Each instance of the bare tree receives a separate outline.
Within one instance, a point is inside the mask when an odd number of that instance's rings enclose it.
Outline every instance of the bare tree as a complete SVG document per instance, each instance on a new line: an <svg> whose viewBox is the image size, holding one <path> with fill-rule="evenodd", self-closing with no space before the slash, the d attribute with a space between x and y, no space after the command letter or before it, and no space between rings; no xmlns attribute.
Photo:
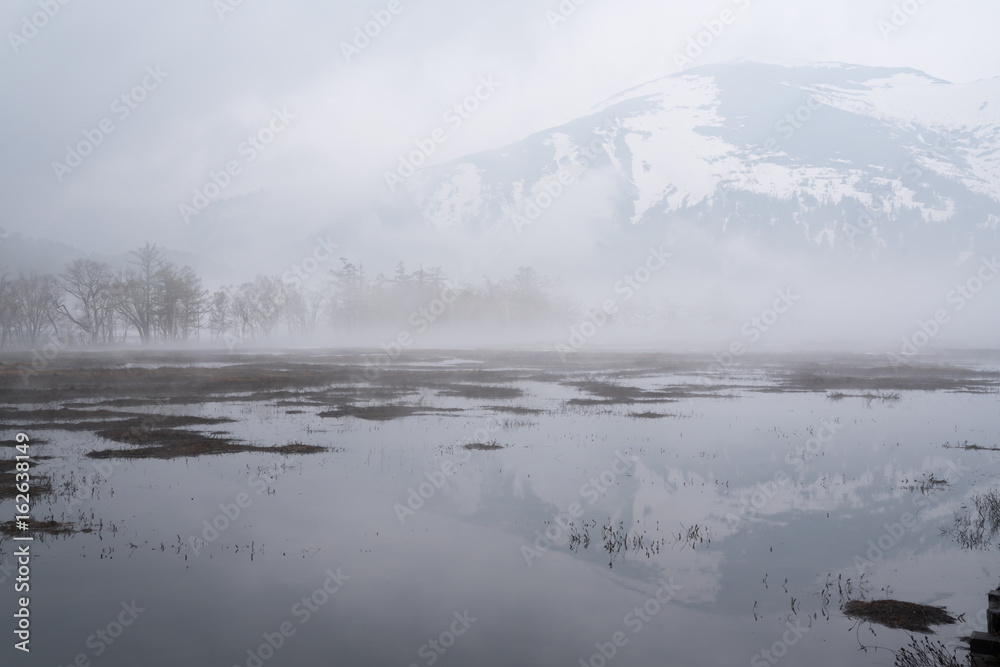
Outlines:
<svg viewBox="0 0 1000 667"><path fill-rule="evenodd" d="M326 298L322 292L311 290L303 290L299 288L285 285L284 290L284 315L290 335L299 334L309 336L313 336L324 318Z"/></svg>
<svg viewBox="0 0 1000 667"><path fill-rule="evenodd" d="M133 257L130 261L131 266L120 274L116 287L116 308L130 326L135 328L144 344L151 342L155 333L156 317L156 298L158 273L163 263L162 252L153 244L148 243L129 254Z"/></svg>
<svg viewBox="0 0 1000 667"><path fill-rule="evenodd" d="M327 298L321 291L311 290L304 293L303 299L304 303L303 315L301 321L301 329L302 333L308 336L314 335L322 324L326 316Z"/></svg>
<svg viewBox="0 0 1000 667"><path fill-rule="evenodd" d="M21 342L34 346L39 345L46 334L58 334L57 318L60 314L60 294L57 281L53 276L42 276L31 274L16 281L14 288L17 324L20 331Z"/></svg>
<svg viewBox="0 0 1000 667"><path fill-rule="evenodd" d="M230 288L224 288L216 291L212 295L208 305L208 326L210 335L213 340L217 340L223 336L229 329L232 323L231 306Z"/></svg>
<svg viewBox="0 0 1000 667"><path fill-rule="evenodd" d="M340 268L328 272L331 278L327 291L314 291L286 284L275 276L258 275L253 281L217 290L210 297L195 270L168 262L155 244L148 243L133 251L127 268L117 272L103 262L79 259L69 263L59 277L34 275L11 279L0 269L0 346L37 345L49 333L78 332L87 344L127 342L135 330L144 345L158 340L187 341L199 337L206 327L212 339L269 339L278 333L279 325L287 326L287 336L313 336L326 320L339 330L368 331L413 327L421 334L432 321L443 326L479 326L491 329L567 323L574 312L566 298L551 293L552 284L529 267L520 267L512 277L493 282L488 278L478 287L450 285L440 267L421 267L411 273L399 262L390 278L380 274L370 279L361 263L342 258Z"/></svg>
<svg viewBox="0 0 1000 667"><path fill-rule="evenodd" d="M255 312L256 308L255 303L256 299L253 283L243 283L231 291L230 314L235 335L241 338L252 338L257 337Z"/></svg>
<svg viewBox="0 0 1000 667"><path fill-rule="evenodd" d="M509 311L514 322L520 324L528 324L540 321L550 308L549 299L544 290L545 282L533 268L520 266L513 277L503 283L503 287L510 304Z"/></svg>
<svg viewBox="0 0 1000 667"><path fill-rule="evenodd" d="M65 304L61 304L61 312L86 334L90 344L95 344L113 337L113 333L107 330L113 326L113 318L109 317L109 307L113 282L113 272L110 266L104 263L86 259L79 259L71 262L61 276L63 290L76 300L75 316Z"/></svg>
<svg viewBox="0 0 1000 667"><path fill-rule="evenodd" d="M278 278L269 276L258 275L252 285L252 290L254 297L254 316L256 327L262 337L269 338L273 336L282 315L284 303L284 294L282 288L282 284Z"/></svg>
<svg viewBox="0 0 1000 667"><path fill-rule="evenodd" d="M179 326L179 332L183 340L187 340L192 337L198 338L207 313L207 302L208 292L203 288L201 279L191 267L185 265L178 274L179 286L179 306L178 310Z"/></svg>
<svg viewBox="0 0 1000 667"><path fill-rule="evenodd" d="M15 282L10 279L5 271L0 271L0 346L6 346L13 343L16 335L17 317L18 310L15 287Z"/></svg>
<svg viewBox="0 0 1000 667"><path fill-rule="evenodd" d="M340 258L342 265L340 269L330 270L330 274L333 278L334 295L331 300L330 311L332 324L336 327L350 330L358 328L364 321L368 303L367 294L370 289L363 265L355 265L344 258Z"/></svg>

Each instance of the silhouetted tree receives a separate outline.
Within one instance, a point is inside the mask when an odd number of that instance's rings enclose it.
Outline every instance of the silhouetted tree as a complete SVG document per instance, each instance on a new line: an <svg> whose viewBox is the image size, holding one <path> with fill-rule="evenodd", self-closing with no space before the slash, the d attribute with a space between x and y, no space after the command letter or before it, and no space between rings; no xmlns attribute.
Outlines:
<svg viewBox="0 0 1000 667"><path fill-rule="evenodd" d="M112 268L105 263L87 259L79 259L71 262L61 276L61 288L76 301L72 311L64 303L60 306L63 314L85 334L90 345L113 340L114 333L113 294L114 274Z"/></svg>

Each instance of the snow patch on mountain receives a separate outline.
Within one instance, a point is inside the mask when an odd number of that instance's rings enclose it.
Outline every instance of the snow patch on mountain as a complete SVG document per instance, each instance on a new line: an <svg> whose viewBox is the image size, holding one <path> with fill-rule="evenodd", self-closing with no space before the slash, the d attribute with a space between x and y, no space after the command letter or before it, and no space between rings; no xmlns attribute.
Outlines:
<svg viewBox="0 0 1000 667"><path fill-rule="evenodd" d="M497 151L488 151L425 169L408 190L421 217L434 228L489 229L506 224L532 203L565 211L561 199L579 197L583 190L609 192L610 230L623 224L660 226L678 220L694 221L718 232L796 238L824 246L855 245L865 239L877 251L902 234L923 235L932 247L934 235L950 234L956 244L967 233L996 233L1000 208L1000 79L953 85L911 69L875 68L825 63L789 66L746 61L696 68L624 91L596 106L590 114ZM849 229L861 215L869 218L863 240ZM561 188L552 184L573 171ZM607 181L597 188L594 178Z"/></svg>

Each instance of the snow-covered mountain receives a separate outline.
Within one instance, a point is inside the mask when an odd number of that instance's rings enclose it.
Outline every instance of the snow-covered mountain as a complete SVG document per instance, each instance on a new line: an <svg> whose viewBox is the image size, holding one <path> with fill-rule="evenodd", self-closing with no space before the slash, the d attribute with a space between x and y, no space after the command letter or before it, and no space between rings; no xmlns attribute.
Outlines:
<svg viewBox="0 0 1000 667"><path fill-rule="evenodd" d="M732 235L754 238L774 249L884 256L958 254L1000 237L1000 78L965 84L951 84L915 70L830 64L785 65L745 61L694 68L620 93L571 123L537 133L512 145L424 169L406 181L407 207L435 229L505 235L554 220L563 225L595 225L645 236L677 222L693 223L715 238Z"/></svg>

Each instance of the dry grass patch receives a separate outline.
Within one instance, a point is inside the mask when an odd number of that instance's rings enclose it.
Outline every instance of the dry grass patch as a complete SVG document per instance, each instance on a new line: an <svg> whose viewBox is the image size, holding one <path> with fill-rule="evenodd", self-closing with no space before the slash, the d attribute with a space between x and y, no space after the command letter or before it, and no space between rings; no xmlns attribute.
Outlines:
<svg viewBox="0 0 1000 667"><path fill-rule="evenodd" d="M900 629L927 634L934 633L929 626L954 624L958 620L943 607L931 606L893 600L879 600L871 601L851 600L844 607L844 612L847 616L864 620L895 629Z"/></svg>
<svg viewBox="0 0 1000 667"><path fill-rule="evenodd" d="M97 459L170 459L252 452L288 454L310 454L328 451L325 447L296 443L280 446L262 446L252 445L215 434L206 434L188 431L167 429L144 434L139 443L114 431L97 433L103 437L127 444L142 444L130 449L97 450L90 452L87 457Z"/></svg>
<svg viewBox="0 0 1000 667"><path fill-rule="evenodd" d="M486 443L472 443L464 445L464 450L475 451L493 451L505 449L505 447L499 444L495 439Z"/></svg>
<svg viewBox="0 0 1000 667"><path fill-rule="evenodd" d="M66 535L78 533L87 533L92 532L92 529L86 527L80 528L71 523L64 523L51 520L44 521L29 521L29 530L25 531L18 529L15 521L12 521L0 524L0 534L9 537L16 537L28 535Z"/></svg>

